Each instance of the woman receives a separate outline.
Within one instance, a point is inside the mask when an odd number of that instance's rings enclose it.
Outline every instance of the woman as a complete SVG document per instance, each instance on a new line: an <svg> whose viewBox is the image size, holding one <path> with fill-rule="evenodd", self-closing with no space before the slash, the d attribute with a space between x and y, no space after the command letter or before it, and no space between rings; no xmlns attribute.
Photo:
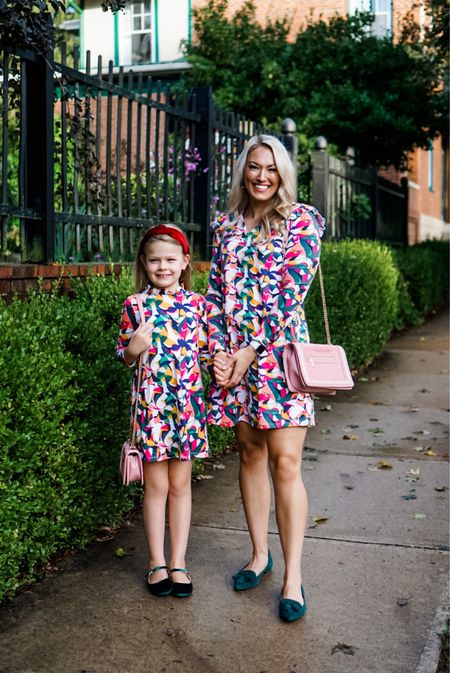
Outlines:
<svg viewBox="0 0 450 673"><path fill-rule="evenodd" d="M213 225L214 233L213 255L207 296L208 328L214 375L209 394L208 422L234 428L240 453L240 488L253 549L251 561L233 577L235 591L254 588L272 567L272 559L267 542L270 501L269 470L274 486L276 516L285 563L284 581L279 606L280 617L286 621L295 621L306 613L306 605L301 575L301 554L307 518L307 498L301 475L301 455L307 428L315 423L312 395L288 392L282 362L283 345L293 337L301 341L309 340L303 305L317 266L324 220L314 208L295 203L295 177L293 165L283 145L274 136L262 135L250 139L237 161L229 198L229 212L219 216Z"/></svg>

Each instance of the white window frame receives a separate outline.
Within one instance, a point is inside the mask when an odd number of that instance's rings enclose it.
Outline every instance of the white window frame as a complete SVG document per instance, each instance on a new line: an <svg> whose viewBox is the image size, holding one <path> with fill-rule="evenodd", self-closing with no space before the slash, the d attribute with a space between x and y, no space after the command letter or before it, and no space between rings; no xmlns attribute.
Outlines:
<svg viewBox="0 0 450 673"><path fill-rule="evenodd" d="M375 20L372 26L371 33L379 37L384 37L392 35L392 29L393 13L392 0L389 0L389 9L381 11L378 8L378 4L381 0L349 0L348 9L350 15L354 15L357 11L362 12L370 12L375 15ZM384 26L379 22L377 20L379 16L380 20L383 17L387 17L387 19Z"/></svg>
<svg viewBox="0 0 450 673"><path fill-rule="evenodd" d="M148 0L150 4L150 29L146 30L145 28L138 30L134 29L134 20L135 16L146 17L143 11L137 14L133 13L133 7L139 4L142 11L144 9L144 0L129 0L125 10L119 17L119 34L120 64L127 66L134 66L151 64L156 62L157 43L156 26L157 24L155 12L155 0ZM150 57L149 61L140 61L132 62L132 37L139 34L146 35L147 31L150 36Z"/></svg>

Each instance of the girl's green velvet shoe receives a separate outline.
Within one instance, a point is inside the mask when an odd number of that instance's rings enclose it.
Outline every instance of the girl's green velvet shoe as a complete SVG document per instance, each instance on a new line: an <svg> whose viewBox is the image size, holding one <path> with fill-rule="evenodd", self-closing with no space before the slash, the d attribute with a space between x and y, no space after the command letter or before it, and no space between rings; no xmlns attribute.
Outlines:
<svg viewBox="0 0 450 673"><path fill-rule="evenodd" d="M263 576L269 572L270 572L273 566L273 562L270 550L268 551L268 561L266 566L262 572L258 575L253 571L243 568L233 576L234 590L238 591L250 589L257 587L260 583Z"/></svg>
<svg viewBox="0 0 450 673"><path fill-rule="evenodd" d="M297 601L290 599L285 599L281 598L279 605L279 615L282 620L287 622L291 622L296 621L300 619L306 614L307 610L307 605L303 585L301 587L301 592L303 600L303 604Z"/></svg>

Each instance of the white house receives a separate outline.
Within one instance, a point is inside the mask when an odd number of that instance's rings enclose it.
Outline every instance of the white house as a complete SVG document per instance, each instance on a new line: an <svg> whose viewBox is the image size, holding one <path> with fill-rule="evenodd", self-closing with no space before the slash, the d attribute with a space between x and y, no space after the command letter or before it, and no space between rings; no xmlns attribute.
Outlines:
<svg viewBox="0 0 450 673"><path fill-rule="evenodd" d="M191 40L191 0L128 0L125 10L115 13L102 11L100 0L84 0L78 3L81 11L79 28L81 65L83 68L86 49L91 51L91 63L95 66L99 54L103 59L103 66L107 66L109 60L113 61L114 66L132 67L135 72L142 70L150 74L154 71L159 74L179 73L189 66L184 62L180 44L182 40Z"/></svg>

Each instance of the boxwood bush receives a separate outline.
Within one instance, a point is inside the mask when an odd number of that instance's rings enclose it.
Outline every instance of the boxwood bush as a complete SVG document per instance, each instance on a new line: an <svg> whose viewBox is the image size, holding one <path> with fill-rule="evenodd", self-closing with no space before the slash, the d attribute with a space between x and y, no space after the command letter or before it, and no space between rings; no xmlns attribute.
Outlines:
<svg viewBox="0 0 450 673"><path fill-rule="evenodd" d="M140 491L140 487L122 488L118 472L120 446L127 432L130 379L130 371L114 360L114 354L123 299L133 291L130 273L124 272L119 278L95 276L85 282L74 281L70 295L57 292L32 294L25 300L15 299L8 305L0 302L0 326L2 337L0 344L0 598L12 594L19 585L35 577L44 563L57 551L86 545L101 524L114 524L133 504ZM417 321L426 311L440 307L448 297L448 245L432 241L395 254L385 246L365 240L323 244L322 258L332 341L344 345L353 368L364 365L377 355L395 325ZM307 298L306 312L312 340L324 341L324 335L319 284L316 280ZM210 438L213 451L219 452L232 442L232 431L211 427ZM205 292L207 273L194 275L194 290Z"/></svg>
<svg viewBox="0 0 450 673"><path fill-rule="evenodd" d="M399 274L394 262L391 250L386 246L363 240L345 241L324 243L321 258L332 343L341 345L345 348L350 366L354 368L360 367L368 363L377 355L388 338L394 326L398 310L398 301L397 288ZM319 282L316 278L307 297L305 309L312 341L325 342L325 334Z"/></svg>

